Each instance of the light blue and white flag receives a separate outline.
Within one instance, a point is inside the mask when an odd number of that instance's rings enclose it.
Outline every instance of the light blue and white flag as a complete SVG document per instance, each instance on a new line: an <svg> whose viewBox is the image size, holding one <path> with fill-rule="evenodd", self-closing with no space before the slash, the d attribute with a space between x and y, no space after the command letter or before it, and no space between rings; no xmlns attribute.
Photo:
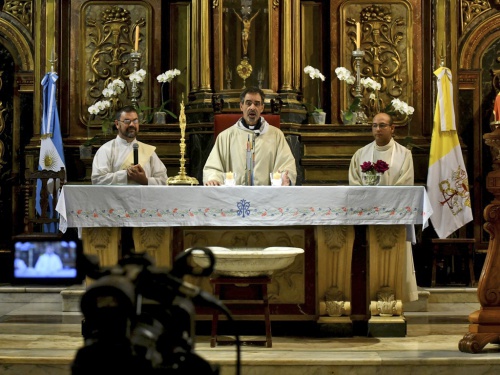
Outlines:
<svg viewBox="0 0 500 375"><path fill-rule="evenodd" d="M63 166L65 169L65 163L60 125L56 100L56 82L58 78L57 74L53 72L49 72L43 78L41 84L43 87L43 113L41 131L41 143L38 170L46 169L47 170L59 171ZM39 215L41 213L40 200L41 181L37 182L37 194L36 209ZM51 232L57 232L56 226L49 227L45 226L44 231ZM49 193L52 193L52 183L49 182ZM52 199L51 194L48 199ZM49 215L54 214L50 211Z"/></svg>

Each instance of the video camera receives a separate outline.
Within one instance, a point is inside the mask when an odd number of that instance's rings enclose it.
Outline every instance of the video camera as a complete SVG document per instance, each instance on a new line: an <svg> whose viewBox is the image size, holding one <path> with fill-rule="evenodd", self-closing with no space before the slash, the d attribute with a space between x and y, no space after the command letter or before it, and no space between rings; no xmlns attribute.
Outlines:
<svg viewBox="0 0 500 375"><path fill-rule="evenodd" d="M201 305L220 310L230 317L229 311L218 299L197 287L181 280L184 275L207 276L212 273L215 260L213 253L209 249L200 247L187 250L177 257L170 271L154 267L151 259L145 254L130 254L119 261L118 265L108 268L100 268L95 259L85 256L85 273L95 281L87 289L81 300L81 311L84 316L82 330L85 346L79 349L72 364L72 375L105 374L219 374L219 368L210 364L194 352L195 340L194 328L195 304ZM191 251L203 251L210 259L210 266L197 272L190 264Z"/></svg>

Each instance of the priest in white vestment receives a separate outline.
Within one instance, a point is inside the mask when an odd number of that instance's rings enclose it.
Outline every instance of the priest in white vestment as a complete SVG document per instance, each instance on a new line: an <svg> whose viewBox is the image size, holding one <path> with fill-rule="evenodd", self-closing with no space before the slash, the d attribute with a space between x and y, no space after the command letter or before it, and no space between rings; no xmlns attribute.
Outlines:
<svg viewBox="0 0 500 375"><path fill-rule="evenodd" d="M167 171L165 165L159 158L155 152L156 147L137 141L136 137L139 131L139 124L138 113L134 107L128 106L119 110L116 115L115 124L118 134L116 138L103 144L97 151L93 159L92 172L92 184L102 185L121 184L166 185L167 181ZM137 163L134 163L134 152L136 153Z"/></svg>
<svg viewBox="0 0 500 375"><path fill-rule="evenodd" d="M271 175L278 174L282 176L282 186L295 185L297 176L295 160L283 133L280 129L270 125L260 115L264 109L265 94L259 88L251 87L244 90L240 96L240 108L242 112L242 118L235 124L219 134L203 169L203 181L206 186L218 186L223 184L227 173L234 175L236 185L271 185Z"/></svg>
<svg viewBox="0 0 500 375"><path fill-rule="evenodd" d="M364 162L370 162L375 163L381 159L389 165L389 169L382 174L379 185L392 186L409 186L414 185L414 172L412 154L410 150L394 141L393 136L395 128L391 116L385 113L380 113L374 116L372 126L372 133L375 140L371 143L356 151L351 160L349 171L349 185L363 185L361 166ZM418 293L413 261L411 242L407 241L407 261L405 273L403 301L413 301L418 299ZM414 232L412 226L410 239L414 242Z"/></svg>

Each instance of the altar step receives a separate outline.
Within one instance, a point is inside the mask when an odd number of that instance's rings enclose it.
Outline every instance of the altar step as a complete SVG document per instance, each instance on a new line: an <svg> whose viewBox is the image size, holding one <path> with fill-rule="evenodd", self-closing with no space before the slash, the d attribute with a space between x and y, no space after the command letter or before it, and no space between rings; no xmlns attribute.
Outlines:
<svg viewBox="0 0 500 375"><path fill-rule="evenodd" d="M480 307L477 296L477 288L455 287L445 287L441 288L419 288L419 301L410 302L404 303L404 311L413 313L422 312L451 313L458 310L462 311L465 309L478 309ZM65 286L22 286L4 285L0 287L0 302L15 302L19 303L38 302L60 303L62 312L76 312L80 311L80 298L84 294L85 290L83 285Z"/></svg>
<svg viewBox="0 0 500 375"><path fill-rule="evenodd" d="M474 311L480 308L477 295L477 288L459 287L444 287L440 288L419 288L419 299L416 301L404 303L404 312L419 312L452 313L455 311L463 311L471 309Z"/></svg>

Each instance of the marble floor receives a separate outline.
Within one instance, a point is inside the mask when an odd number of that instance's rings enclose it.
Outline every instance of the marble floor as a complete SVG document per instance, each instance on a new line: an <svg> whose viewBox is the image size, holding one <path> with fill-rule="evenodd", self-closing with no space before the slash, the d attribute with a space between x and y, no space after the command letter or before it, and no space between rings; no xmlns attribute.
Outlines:
<svg viewBox="0 0 500 375"><path fill-rule="evenodd" d="M368 374L500 374L500 346L490 344L479 354L462 353L458 349L458 342L468 330L467 315L478 309L479 305L474 299L474 291L469 289L465 299L449 297L454 293L444 290L441 301L432 302L433 291L429 289L431 297L425 311L405 312L407 323L407 336L398 338L348 337L326 337L273 324L273 348L242 346L242 359L241 374L247 375L262 374L284 375L307 374L321 375ZM48 375L71 374L70 366L78 349L82 347L81 324L82 316L78 311L62 313L60 292L53 289L46 292L39 289L34 292L26 289L24 293L8 293L9 287L0 288L0 374L11 375ZM210 349L209 337L199 333L196 339L196 353L211 363L220 365L220 374L235 374L236 350L234 346L219 346Z"/></svg>

